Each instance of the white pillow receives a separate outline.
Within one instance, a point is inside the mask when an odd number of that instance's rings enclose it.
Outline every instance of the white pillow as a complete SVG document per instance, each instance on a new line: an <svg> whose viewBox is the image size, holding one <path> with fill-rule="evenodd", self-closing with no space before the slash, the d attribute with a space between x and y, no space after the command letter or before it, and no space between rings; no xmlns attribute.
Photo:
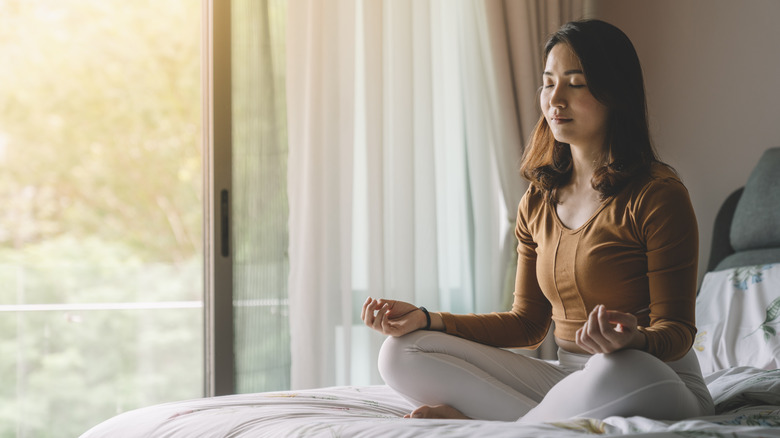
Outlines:
<svg viewBox="0 0 780 438"><path fill-rule="evenodd" d="M723 369L739 366L749 366L766 369L780 369L780 296L780 264L742 267L707 273L704 278L697 300L696 317L698 331L694 345L704 375Z"/></svg>

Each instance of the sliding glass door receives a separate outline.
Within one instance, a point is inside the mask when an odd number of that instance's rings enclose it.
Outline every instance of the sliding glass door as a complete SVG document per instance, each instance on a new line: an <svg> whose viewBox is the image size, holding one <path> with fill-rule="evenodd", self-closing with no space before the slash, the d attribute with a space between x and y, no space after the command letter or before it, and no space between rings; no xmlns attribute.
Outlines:
<svg viewBox="0 0 780 438"><path fill-rule="evenodd" d="M286 2L282 0L234 0L228 1L210 1L206 12L210 26L208 34L208 75L209 165L207 179L210 194L206 211L209 225L206 229L207 241L214 250L207 262L207 288L209 336L207 362L210 394L245 393L289 388L290 360L287 291L288 260L287 251L287 154L285 88L285 44Z"/></svg>
<svg viewBox="0 0 780 438"><path fill-rule="evenodd" d="M0 203L0 437L78 436L95 424L121 412L151 404L217 394L289 388L289 342L287 291L286 125L284 83L285 1L147 0L0 0Z"/></svg>

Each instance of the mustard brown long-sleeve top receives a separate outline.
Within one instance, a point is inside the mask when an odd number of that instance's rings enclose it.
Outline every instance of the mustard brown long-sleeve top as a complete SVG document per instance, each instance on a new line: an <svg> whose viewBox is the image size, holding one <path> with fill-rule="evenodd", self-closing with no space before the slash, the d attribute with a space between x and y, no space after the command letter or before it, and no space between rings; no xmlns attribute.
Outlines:
<svg viewBox="0 0 780 438"><path fill-rule="evenodd" d="M559 219L554 206L544 200L543 193L532 184L519 204L516 234L518 241L518 262L512 311L475 315L441 314L447 333L497 347L534 348L542 342L554 320L556 338L574 341L576 330L583 325L589 313L596 305L604 304L607 309L637 314L639 327L647 336L646 351L665 361L678 360L690 349L696 332L694 311L697 278L698 236L697 223L687 190L672 170L658 163L643 176L637 177L617 194L606 199L586 223L574 230L566 228Z"/></svg>

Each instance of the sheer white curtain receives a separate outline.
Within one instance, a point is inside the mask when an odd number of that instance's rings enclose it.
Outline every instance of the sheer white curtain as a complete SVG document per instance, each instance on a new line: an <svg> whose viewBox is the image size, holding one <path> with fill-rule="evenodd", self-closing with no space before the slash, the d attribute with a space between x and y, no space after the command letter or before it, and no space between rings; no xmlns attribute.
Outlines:
<svg viewBox="0 0 780 438"><path fill-rule="evenodd" d="M336 372L334 356L336 328L352 325L351 243L352 239L352 167L354 143L355 2L335 0L288 1L287 62L289 245L290 272L288 286L290 313L291 359L291 387L298 388L321 386L334 383Z"/></svg>
<svg viewBox="0 0 780 438"><path fill-rule="evenodd" d="M512 70L505 35L492 35L490 20L503 19L504 7L501 3L470 0L291 0L288 5L287 74L289 148L288 187L290 210L290 301L292 388L302 388L341 384L380 384L375 362L383 337L363 326L359 318L360 308L368 295L404 300L436 310L478 312L501 310L507 291L505 270L516 243L510 237L517 203L525 187L517 172L522 142L514 96Z"/></svg>

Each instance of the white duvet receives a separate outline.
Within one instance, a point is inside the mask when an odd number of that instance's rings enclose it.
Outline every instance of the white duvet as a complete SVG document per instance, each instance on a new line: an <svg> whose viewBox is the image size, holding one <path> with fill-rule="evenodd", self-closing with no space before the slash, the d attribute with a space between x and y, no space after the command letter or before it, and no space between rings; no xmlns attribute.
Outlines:
<svg viewBox="0 0 780 438"><path fill-rule="evenodd" d="M310 390L224 396L158 405L125 413L104 422L85 433L82 438L109 437L158 437L162 438L227 437L417 437L425 436L468 437L482 436L499 437L578 437L586 434L625 435L640 437L780 437L780 370L767 371L748 367L740 367L714 374L707 380L719 411L718 415L675 422L655 421L640 417L611 417L604 420L581 419L554 423L525 424L470 420L430 420L401 418L413 408L387 386L339 387Z"/></svg>

